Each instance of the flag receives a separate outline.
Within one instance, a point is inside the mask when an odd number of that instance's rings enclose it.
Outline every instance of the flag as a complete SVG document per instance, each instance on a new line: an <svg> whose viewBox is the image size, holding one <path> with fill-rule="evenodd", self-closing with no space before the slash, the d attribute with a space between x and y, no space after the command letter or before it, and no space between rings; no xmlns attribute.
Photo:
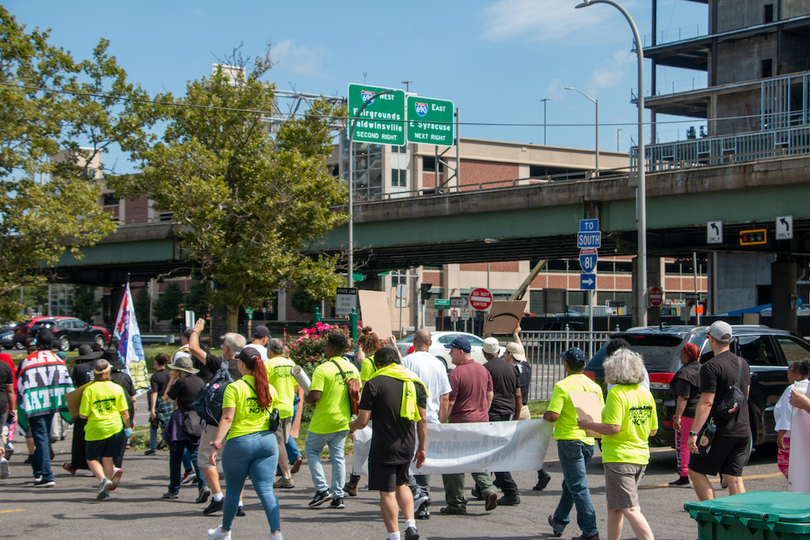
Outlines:
<svg viewBox="0 0 810 540"><path fill-rule="evenodd" d="M118 354L126 367L126 371L130 376L133 382L135 390L139 394L150 387L145 356L141 340L139 328L135 314L129 283L128 282L116 320L113 337L119 340L118 347Z"/></svg>

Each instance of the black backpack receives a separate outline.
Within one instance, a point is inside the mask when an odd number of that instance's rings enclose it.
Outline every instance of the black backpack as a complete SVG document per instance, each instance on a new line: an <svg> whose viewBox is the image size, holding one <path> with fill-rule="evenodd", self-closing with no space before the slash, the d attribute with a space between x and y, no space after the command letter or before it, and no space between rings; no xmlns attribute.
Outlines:
<svg viewBox="0 0 810 540"><path fill-rule="evenodd" d="M205 421L208 426L218 426L222 414L224 395L227 386L234 381L227 368L221 368L215 373L210 381L200 390L195 399L194 404L194 408L201 419Z"/></svg>

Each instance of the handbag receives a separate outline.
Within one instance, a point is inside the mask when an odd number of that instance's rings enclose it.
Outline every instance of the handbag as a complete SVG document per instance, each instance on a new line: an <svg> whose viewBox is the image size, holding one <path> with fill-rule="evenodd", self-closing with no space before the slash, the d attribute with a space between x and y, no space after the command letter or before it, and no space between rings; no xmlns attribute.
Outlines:
<svg viewBox="0 0 810 540"><path fill-rule="evenodd" d="M697 442L698 452L700 456L705 456L709 454L716 434L717 427L713 417L710 417L698 435Z"/></svg>
<svg viewBox="0 0 810 540"><path fill-rule="evenodd" d="M276 432L278 429L280 421L280 413L278 408L273 408L269 415L269 430L272 432ZM250 383L246 380L244 381L253 391L256 396L256 391Z"/></svg>
<svg viewBox="0 0 810 540"><path fill-rule="evenodd" d="M349 379L340 366L334 359L329 360L334 363L340 372L347 386L351 414L356 416L359 412L360 390L360 382L356 379Z"/></svg>
<svg viewBox="0 0 810 540"><path fill-rule="evenodd" d="M192 409L184 412L182 427L183 433L190 438L199 439L203 433L204 427L199 416L196 411Z"/></svg>
<svg viewBox="0 0 810 540"><path fill-rule="evenodd" d="M735 380L715 409L714 415L721 420L728 421L735 417L746 398L745 394L739 387L739 383L742 373L742 361L738 355L737 359L738 363L738 372Z"/></svg>

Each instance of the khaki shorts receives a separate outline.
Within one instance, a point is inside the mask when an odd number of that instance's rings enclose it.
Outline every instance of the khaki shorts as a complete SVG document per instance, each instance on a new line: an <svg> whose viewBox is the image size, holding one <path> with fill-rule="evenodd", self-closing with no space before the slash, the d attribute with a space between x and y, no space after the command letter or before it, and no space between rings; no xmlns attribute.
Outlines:
<svg viewBox="0 0 810 540"><path fill-rule="evenodd" d="M618 510L630 508L639 507L638 490L639 483L645 472L646 466L636 464L608 462L610 463L603 463L605 479L607 506L608 510Z"/></svg>
<svg viewBox="0 0 810 540"><path fill-rule="evenodd" d="M210 464L211 453L215 448L209 444L215 440L218 426L206 426L201 436L198 451L198 465L202 468L212 468L216 467ZM221 457L224 449L225 441L223 441L223 449L217 450L217 463L221 463Z"/></svg>
<svg viewBox="0 0 810 540"><path fill-rule="evenodd" d="M290 436L293 419L292 415L291 417L284 418L279 420L279 426L275 433L279 446L285 445L288 440Z"/></svg>

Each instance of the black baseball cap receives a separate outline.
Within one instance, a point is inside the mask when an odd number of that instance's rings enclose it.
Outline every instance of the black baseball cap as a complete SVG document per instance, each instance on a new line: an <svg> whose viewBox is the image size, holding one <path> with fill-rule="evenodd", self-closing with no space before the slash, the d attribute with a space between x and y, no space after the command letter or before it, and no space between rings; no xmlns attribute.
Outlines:
<svg viewBox="0 0 810 540"><path fill-rule="evenodd" d="M587 362L587 358L584 352L580 349L576 347L572 347L560 356L568 363L570 367L578 369L584 367Z"/></svg>

